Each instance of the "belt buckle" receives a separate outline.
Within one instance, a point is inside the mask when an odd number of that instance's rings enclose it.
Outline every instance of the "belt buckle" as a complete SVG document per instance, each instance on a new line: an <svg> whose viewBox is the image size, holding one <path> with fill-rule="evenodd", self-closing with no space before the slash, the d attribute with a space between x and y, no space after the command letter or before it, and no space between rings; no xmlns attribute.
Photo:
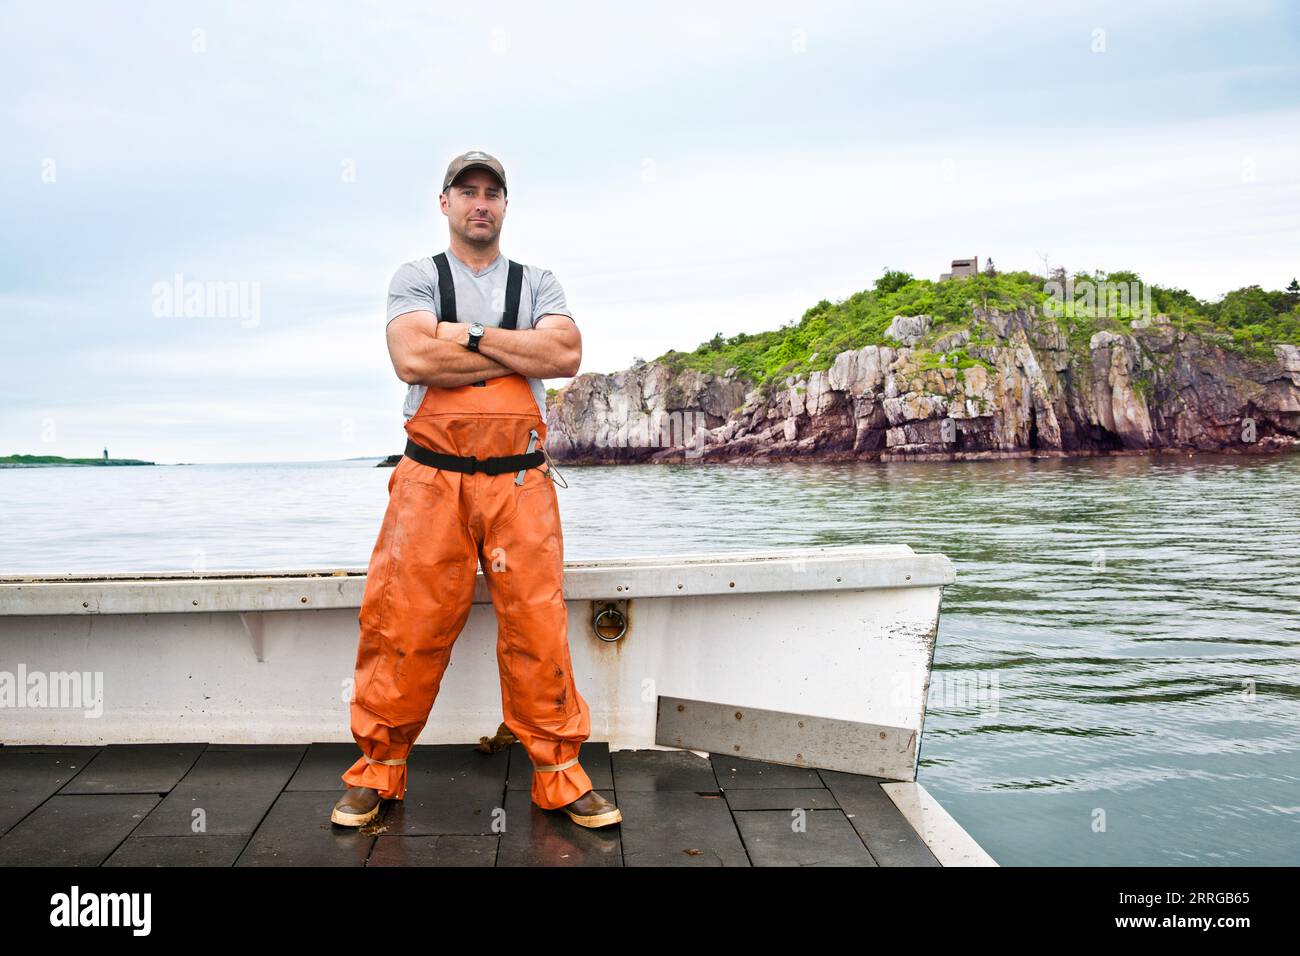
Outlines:
<svg viewBox="0 0 1300 956"><path fill-rule="evenodd" d="M476 473L479 464L479 460L473 456L469 456L468 461L468 474L472 474Z"/></svg>

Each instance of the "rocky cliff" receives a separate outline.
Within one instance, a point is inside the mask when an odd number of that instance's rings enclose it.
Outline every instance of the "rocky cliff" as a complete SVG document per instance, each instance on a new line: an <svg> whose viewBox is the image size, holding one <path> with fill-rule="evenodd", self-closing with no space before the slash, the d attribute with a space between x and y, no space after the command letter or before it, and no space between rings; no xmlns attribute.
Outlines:
<svg viewBox="0 0 1300 956"><path fill-rule="evenodd" d="M613 374L583 374L550 399L547 451L559 462L603 462L903 459L950 459L1044 455L1086 455L1162 449L1265 451L1300 445L1300 350L1294 345L1276 345L1273 362L1243 358L1159 315L1072 341L1066 326L1028 310L975 309L968 327L949 332L933 328L930 316L896 316L886 334L892 343L837 353L828 367L756 386L729 370L723 374L673 369L656 362Z"/></svg>

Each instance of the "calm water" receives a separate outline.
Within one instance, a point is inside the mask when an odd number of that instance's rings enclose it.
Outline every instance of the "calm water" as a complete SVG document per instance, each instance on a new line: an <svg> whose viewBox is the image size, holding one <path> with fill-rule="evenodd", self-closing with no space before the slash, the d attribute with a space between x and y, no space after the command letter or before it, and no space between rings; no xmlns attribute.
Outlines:
<svg viewBox="0 0 1300 956"><path fill-rule="evenodd" d="M1086 865L1296 865L1300 856L1300 457L1241 459L1213 456L973 463L562 468L570 488L560 490L567 559L804 545L899 542L950 556L958 581L945 592L919 779L1002 865L1056 863ZM365 567L384 507L389 470L365 463L0 470L0 573L95 571Z"/></svg>

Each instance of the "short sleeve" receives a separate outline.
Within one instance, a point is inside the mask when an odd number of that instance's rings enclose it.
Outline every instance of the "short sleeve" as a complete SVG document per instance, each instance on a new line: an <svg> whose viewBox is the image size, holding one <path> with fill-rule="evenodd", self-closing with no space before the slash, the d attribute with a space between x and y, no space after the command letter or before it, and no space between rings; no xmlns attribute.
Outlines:
<svg viewBox="0 0 1300 956"><path fill-rule="evenodd" d="M568 306L563 288L550 270L543 270L540 277L537 290L534 296L532 323L536 323L542 316L549 314L560 314L565 315L573 319L573 315Z"/></svg>
<svg viewBox="0 0 1300 956"><path fill-rule="evenodd" d="M414 262L409 262L396 269L389 286L387 309L387 321L390 322L399 315L414 311L428 311L436 313L434 306L434 290L429 276L422 272Z"/></svg>

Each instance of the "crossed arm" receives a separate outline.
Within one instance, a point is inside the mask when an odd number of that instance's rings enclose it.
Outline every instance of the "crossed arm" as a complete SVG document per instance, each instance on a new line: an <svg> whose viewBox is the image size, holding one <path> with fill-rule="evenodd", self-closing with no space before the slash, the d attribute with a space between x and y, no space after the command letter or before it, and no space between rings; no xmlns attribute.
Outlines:
<svg viewBox="0 0 1300 956"><path fill-rule="evenodd" d="M532 329L506 329L486 326L477 353L467 350L470 324L458 322L438 322L434 313L422 310L400 314L387 324L387 340L391 359L399 379L406 383L440 387L455 387L486 379L517 373L530 378L570 377L577 374L581 360L581 335L572 319L562 314L547 314L538 319Z"/></svg>

